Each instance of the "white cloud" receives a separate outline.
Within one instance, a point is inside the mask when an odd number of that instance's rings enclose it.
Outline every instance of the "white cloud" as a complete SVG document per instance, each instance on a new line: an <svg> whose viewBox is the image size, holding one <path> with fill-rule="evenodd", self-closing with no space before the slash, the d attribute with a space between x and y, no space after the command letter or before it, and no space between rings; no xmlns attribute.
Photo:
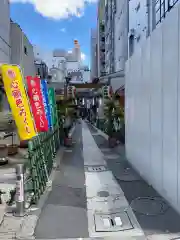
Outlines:
<svg viewBox="0 0 180 240"><path fill-rule="evenodd" d="M33 5L34 5L36 11L43 15L43 16L48 17L55 19L60 19L67 18L71 16L75 16L80 17L84 14L83 13L85 6L86 3L95 3L99 0L10 0L10 2L15 3L29 3Z"/></svg>
<svg viewBox="0 0 180 240"><path fill-rule="evenodd" d="M65 28L61 28L60 31L62 32L66 32L66 29Z"/></svg>
<svg viewBox="0 0 180 240"><path fill-rule="evenodd" d="M86 58L86 55L83 53L81 53L81 59L83 62Z"/></svg>

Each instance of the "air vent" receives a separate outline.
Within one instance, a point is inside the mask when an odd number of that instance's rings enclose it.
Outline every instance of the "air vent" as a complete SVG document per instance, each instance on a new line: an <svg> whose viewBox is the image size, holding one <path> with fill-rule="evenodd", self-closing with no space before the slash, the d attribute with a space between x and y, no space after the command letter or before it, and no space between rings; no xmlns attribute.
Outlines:
<svg viewBox="0 0 180 240"><path fill-rule="evenodd" d="M85 167L85 172L101 172L108 171L107 166L101 165L95 165L93 166L85 166L84 169Z"/></svg>
<svg viewBox="0 0 180 240"><path fill-rule="evenodd" d="M108 214L101 214L99 213L94 215L95 224L96 232L114 232L128 230L133 229L133 225L132 225L128 215L126 211L123 211L123 212Z"/></svg>

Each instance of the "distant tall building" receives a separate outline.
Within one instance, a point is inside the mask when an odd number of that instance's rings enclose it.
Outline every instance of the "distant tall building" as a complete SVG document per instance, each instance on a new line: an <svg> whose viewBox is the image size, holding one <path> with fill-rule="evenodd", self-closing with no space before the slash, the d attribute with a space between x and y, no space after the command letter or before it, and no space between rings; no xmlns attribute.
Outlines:
<svg viewBox="0 0 180 240"><path fill-rule="evenodd" d="M91 80L92 80L98 76L98 69L97 64L98 60L97 51L97 31L96 29L92 29L91 32Z"/></svg>
<svg viewBox="0 0 180 240"><path fill-rule="evenodd" d="M74 40L74 47L72 51L75 58L80 64L81 61L81 53L80 46L78 40Z"/></svg>
<svg viewBox="0 0 180 240"><path fill-rule="evenodd" d="M113 0L106 0L105 9L105 42L106 50L105 48L106 68L106 72L108 73L112 73L124 70L125 67L125 63L128 57L128 29L129 19L128 10L128 6L131 1L127 0L117 0L119 1ZM140 2L142 1L137 0Z"/></svg>
<svg viewBox="0 0 180 240"><path fill-rule="evenodd" d="M99 0L98 7L97 27L97 57L98 73L98 77L105 75L106 70L105 69L105 0Z"/></svg>

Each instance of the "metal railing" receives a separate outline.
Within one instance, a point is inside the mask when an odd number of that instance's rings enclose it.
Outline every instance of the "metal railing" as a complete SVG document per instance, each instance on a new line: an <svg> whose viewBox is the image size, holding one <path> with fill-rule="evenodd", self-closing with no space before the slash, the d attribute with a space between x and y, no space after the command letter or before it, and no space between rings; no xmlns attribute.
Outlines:
<svg viewBox="0 0 180 240"><path fill-rule="evenodd" d="M60 133L59 128L58 126L49 132L43 133L29 141L28 146L28 150L29 154L28 159L26 165L25 189L25 192L30 192L33 196L33 203L36 203L39 199L41 195L44 191L46 187L50 175L52 170L54 161L53 161L57 151L60 145Z"/></svg>
<svg viewBox="0 0 180 240"><path fill-rule="evenodd" d="M49 130L48 132L42 133L32 139L28 143L28 156L27 156L24 164L18 164L17 166L18 172L16 181L16 185L15 189L10 192L10 198L7 204L11 206L16 199L16 209L15 214L18 216L23 216L25 209L29 208L31 204L36 204L41 196L44 192L49 182L49 178L53 168L54 164L54 159L58 150L60 146L61 130L61 126L57 125L53 130Z"/></svg>

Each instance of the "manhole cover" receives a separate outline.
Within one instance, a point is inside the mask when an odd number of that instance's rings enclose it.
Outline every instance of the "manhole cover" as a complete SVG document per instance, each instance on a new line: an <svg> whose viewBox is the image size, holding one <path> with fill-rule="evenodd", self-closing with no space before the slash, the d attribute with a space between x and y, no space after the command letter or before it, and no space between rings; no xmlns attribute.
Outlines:
<svg viewBox="0 0 180 240"><path fill-rule="evenodd" d="M94 165L96 166L85 166L85 171L88 172L99 172L108 171L107 167L105 166L100 166L102 165L98 166Z"/></svg>
<svg viewBox="0 0 180 240"><path fill-rule="evenodd" d="M110 195L108 191L99 191L97 194L98 197L105 198L109 197Z"/></svg>
<svg viewBox="0 0 180 240"><path fill-rule="evenodd" d="M131 203L131 205L130 205L133 210L141 214L152 216L153 215L158 215L162 214L168 209L168 205L167 204L162 198L148 197L141 197L134 199Z"/></svg>
<svg viewBox="0 0 180 240"><path fill-rule="evenodd" d="M95 222L95 226L96 232L114 232L128 230L133 229L133 227L131 223L128 215L127 212L124 211L119 213L105 214L100 214L100 213L95 214L94 218Z"/></svg>

